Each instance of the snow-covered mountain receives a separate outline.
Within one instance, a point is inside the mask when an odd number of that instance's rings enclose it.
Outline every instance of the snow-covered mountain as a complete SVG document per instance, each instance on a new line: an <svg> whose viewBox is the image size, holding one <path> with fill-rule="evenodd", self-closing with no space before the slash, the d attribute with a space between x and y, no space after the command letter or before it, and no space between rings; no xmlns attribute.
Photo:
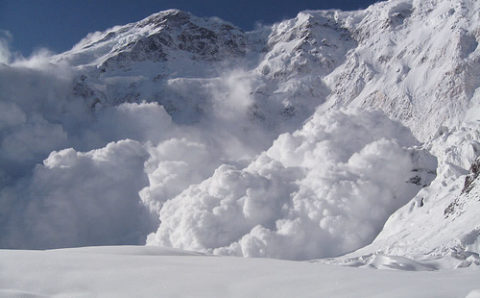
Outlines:
<svg viewBox="0 0 480 298"><path fill-rule="evenodd" d="M66 53L38 55L0 65L0 246L6 248L52 248L73 246L144 243L225 255L305 259L340 257L327 262L375 266L382 257L403 256L430 268L437 268L439 260L451 267L480 264L480 184L479 180L480 132L480 2L473 0L389 0L360 11L303 11L296 18L246 32L218 18L200 18L178 10L163 11L133 23L90 34Z"/></svg>

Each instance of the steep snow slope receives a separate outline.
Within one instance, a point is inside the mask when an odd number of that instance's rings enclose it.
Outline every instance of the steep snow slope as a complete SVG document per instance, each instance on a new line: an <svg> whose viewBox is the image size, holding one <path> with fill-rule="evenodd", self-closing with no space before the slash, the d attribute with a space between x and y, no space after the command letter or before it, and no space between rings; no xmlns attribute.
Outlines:
<svg viewBox="0 0 480 298"><path fill-rule="evenodd" d="M438 173L438 177L429 187L422 189L412 201L393 214L385 225L384 229L372 244L346 257L340 262L357 262L361 264L370 260L372 253L383 255L400 255L419 260L433 259L440 259L446 256L455 260L450 265L454 267L465 267L473 264L480 265L479 244L480 228L478 218L478 212L480 205L480 191L478 175L478 160L472 164L470 172L466 172L462 169L449 164L444 164L440 167L443 171Z"/></svg>
<svg viewBox="0 0 480 298"><path fill-rule="evenodd" d="M380 108L393 118L402 121L421 140L427 141L426 146L439 162L436 180L428 187L420 191L414 199L391 217L371 247L367 247L354 255L376 252L381 254L402 255L422 259L425 255L436 256L451 255L465 261L459 266L467 266L473 263L479 264L479 249L473 243L477 242L480 225L477 218L479 207L478 188L474 182L466 189L469 172L480 152L479 133L480 126L478 109L479 93L480 50L478 46L480 27L479 3L475 1L389 1L372 6L355 18L345 17L345 26L356 34L359 46L347 55L347 61L325 79L332 90L328 105L332 107L345 105L367 108Z"/></svg>
<svg viewBox="0 0 480 298"><path fill-rule="evenodd" d="M326 80L332 89L332 93L330 97L331 105L351 105L368 108L381 108L392 118L400 120L408 126L419 139L424 140L434 137L440 126L458 126L463 122L467 111L478 100L475 91L479 87L480 50L477 46L480 39L480 17L478 13L478 2L474 1L396 1L379 3L356 15L340 14L345 26L353 33L358 43L356 49L348 53L346 63L336 69Z"/></svg>
<svg viewBox="0 0 480 298"><path fill-rule="evenodd" d="M451 266L478 264L478 209L480 188L473 164L479 155L480 79L480 14L480 2L473 0L393 0L375 4L363 11L304 11L295 18L247 32L216 18L199 18L178 10L160 12L138 22L90 34L69 51L56 55L46 55L0 65L0 199L1 247L41 248L85 245L142 243L149 232L148 243L199 250L221 254L302 259L340 255L374 243L336 262L364 265L383 255L401 255L419 260L450 255L460 261Z"/></svg>

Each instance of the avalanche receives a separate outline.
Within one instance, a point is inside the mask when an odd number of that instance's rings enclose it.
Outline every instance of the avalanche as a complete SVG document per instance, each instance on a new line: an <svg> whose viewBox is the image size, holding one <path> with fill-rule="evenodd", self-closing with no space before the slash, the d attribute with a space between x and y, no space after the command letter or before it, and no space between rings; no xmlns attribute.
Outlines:
<svg viewBox="0 0 480 298"><path fill-rule="evenodd" d="M316 113L303 128L294 133L280 135L269 150L263 153L244 169L223 165L216 170L212 177L197 185L192 186L173 199L166 202L160 213L160 226L155 235L150 235L146 244L177 247L191 250L254 257L270 257L292 259L308 259L341 255L370 243L378 233L389 215L412 198L422 186L428 185L434 176L437 161L426 152L415 147L406 148L417 144L410 131L377 112L347 112L334 111L325 113Z"/></svg>
<svg viewBox="0 0 480 298"><path fill-rule="evenodd" d="M283 285L285 269L305 277L298 285L312 287L317 273L328 283L342 276L352 276L353 281L341 280L363 295L388 295L357 286L366 279L358 272L366 272L389 281L379 289L399 286L392 278L413 283L409 291L396 291L390 296L467 295L473 286L480 260L480 184L478 176L480 149L480 2L473 0L389 0L360 11L302 11L295 18L246 32L219 18L200 18L178 10L161 11L140 21L89 34L68 52L54 54L44 50L26 59L10 54L6 40L0 39L0 248L45 249L99 245L149 245L132 251L117 246L103 255L102 248L43 252L1 251L0 295L71 295L64 290L91 282L87 277L76 285L68 275L55 290L43 287L35 293L37 273L23 276L5 274L17 270L14 260L26 258L32 262L19 265L22 270L54 267L46 278L57 279L62 270L51 263L58 259L76 268L88 260L98 260L101 267L123 260L118 255L127 252L126 259L144 275L153 274L170 281L179 278L180 272L172 269L177 261L184 271L194 258L201 268L221 266L212 276L223 276L230 287L238 281L246 283L251 295L260 286L232 273L231 265L250 272L260 263L260 278L274 268L283 269L265 282L273 286ZM164 257L171 250L154 246L190 250L210 255L261 257L300 260L324 259L314 263L270 260L243 260L226 257ZM383 278L383 273L335 267L321 263L403 270L469 269L420 274L419 281L396 271ZM453 284L437 289L444 282L425 281L434 276L443 281L452 276L465 282L459 290ZM328 287L315 295L351 296ZM93 293L116 293L112 288L92 287ZM166 265L173 272L171 276L151 267ZM142 256L158 252L163 258L147 261ZM215 287L202 279L193 288ZM429 292L420 286L420 280L435 288ZM224 289L216 294L229 295L231 289ZM118 273L118 281L125 281L125 273ZM97 267L85 267L81 269L89 272ZM266 296L281 293L282 287ZM479 295L476 289L468 297Z"/></svg>

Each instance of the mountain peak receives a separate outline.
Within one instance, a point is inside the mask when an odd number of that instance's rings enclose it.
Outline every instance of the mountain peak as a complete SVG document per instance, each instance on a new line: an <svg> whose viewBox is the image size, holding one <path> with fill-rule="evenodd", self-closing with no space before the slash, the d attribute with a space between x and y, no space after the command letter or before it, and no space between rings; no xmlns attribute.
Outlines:
<svg viewBox="0 0 480 298"><path fill-rule="evenodd" d="M90 34L80 42L70 51L57 57L60 59L64 59L75 65L93 65L99 68L104 72L107 68L122 69L128 69L133 62L149 61L153 62L164 61L171 55L176 55L186 51L188 58L204 60L220 60L224 57L233 56L240 56L244 54L245 38L242 30L216 17L208 18L201 18L177 9L171 9L156 13L140 21L122 26L117 26L102 32L97 32Z"/></svg>
<svg viewBox="0 0 480 298"><path fill-rule="evenodd" d="M137 26L143 27L149 25L160 26L164 25L175 26L180 26L185 24L189 22L192 17L190 13L177 9L168 9L151 15L141 21L137 22Z"/></svg>

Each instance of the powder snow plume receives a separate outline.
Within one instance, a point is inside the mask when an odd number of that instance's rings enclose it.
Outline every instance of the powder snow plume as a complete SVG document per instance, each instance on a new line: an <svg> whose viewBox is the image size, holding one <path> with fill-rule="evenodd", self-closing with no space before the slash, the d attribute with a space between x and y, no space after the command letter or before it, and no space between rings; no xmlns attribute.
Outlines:
<svg viewBox="0 0 480 298"><path fill-rule="evenodd" d="M217 169L212 177L188 189L165 204L160 213L161 225L157 232L149 236L148 243L223 254L253 257L268 257L292 259L307 259L340 255L369 244L382 228L383 224L392 212L410 200L423 185L430 183L434 176L428 173L436 169L436 160L424 150L414 147L417 143L408 129L390 120L380 113L355 111L343 112L334 111L326 114L317 113L302 129L290 134L283 134L275 141L270 149L262 154L244 169L224 164Z"/></svg>

